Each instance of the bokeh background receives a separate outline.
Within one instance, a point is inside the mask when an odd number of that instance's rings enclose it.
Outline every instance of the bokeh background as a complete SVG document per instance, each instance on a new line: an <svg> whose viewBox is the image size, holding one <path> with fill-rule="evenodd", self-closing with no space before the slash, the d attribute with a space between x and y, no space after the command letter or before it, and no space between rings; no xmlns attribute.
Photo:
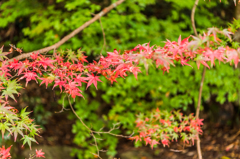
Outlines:
<svg viewBox="0 0 240 159"><path fill-rule="evenodd" d="M120 79L112 85L106 79L100 78L103 82L98 84L98 90L91 86L88 90L84 90L84 99L77 98L73 104L78 115L94 130L102 128L107 131L116 123L121 123L121 127L113 132L117 134L130 135L134 130L134 123L137 114L151 111L157 108L164 110L180 110L185 114L195 113L203 66L198 70L195 63L191 63L192 67L178 65L171 68L170 72L163 75L162 71L157 70L151 66L148 75L144 72L138 76L138 81L133 76L129 76L125 79ZM127 0L102 18L88 27L62 45L59 49L71 49L75 51L80 48L88 55L88 61L96 60L100 54L106 55L108 51L133 49L136 45L150 42L150 45L163 46L166 39L176 41L180 35L185 38L194 33L191 24L191 10L194 4L194 0ZM6 50L13 44L25 52L32 51L52 45L57 42L63 37L89 20L96 14L116 0L0 0L0 46L4 45ZM60 90L39 86L34 82L30 82L26 89L21 90L21 94L17 99L17 103L11 101L11 105L19 109L28 106L27 110L32 111L31 116L42 129L40 135L37 139L40 145L34 145L31 152L28 146L22 147L20 142L13 143L7 136L0 140L0 144L14 145L13 154L14 159L26 158L35 148L42 149L46 154L46 159L91 159L95 157L90 153L95 151L94 142L87 130L74 115L70 110L61 111L63 104L66 109L70 108L67 99L64 103L64 95L60 94ZM201 111L200 117L204 119L203 133L201 137L203 154L203 158L209 159L218 158L224 159L231 158L240 158L239 118L240 112L239 104L240 100L240 75L239 68L234 68L228 64L217 64L214 68L207 70L203 88ZM132 141L103 134L98 144L100 148L108 151L101 153L103 158L140 159L152 159L197 158L195 147L188 147L180 142L171 145L170 148L164 148L160 145L152 150L144 145L135 145ZM201 33L211 27L227 28L234 18L239 19L240 5L235 6L232 0L212 1L199 0L195 16L197 31ZM104 31L106 44L104 46L104 38L102 29ZM237 33L234 40L239 40ZM177 152L170 149L181 150ZM12 54L9 58L17 55Z"/></svg>

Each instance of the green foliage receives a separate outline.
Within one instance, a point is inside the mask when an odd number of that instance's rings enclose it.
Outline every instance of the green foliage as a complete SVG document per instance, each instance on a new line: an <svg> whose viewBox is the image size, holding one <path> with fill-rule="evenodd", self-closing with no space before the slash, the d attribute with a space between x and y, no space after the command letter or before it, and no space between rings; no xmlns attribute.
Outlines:
<svg viewBox="0 0 240 159"><path fill-rule="evenodd" d="M147 1L143 0L133 0L131 1L126 1L101 19L104 31L106 35L106 41L107 45L105 50L122 49L127 49L135 46L140 43L144 43L151 40L152 44L157 44L167 38L174 39L180 35L186 37L192 33L191 28L190 14L185 14L190 12L194 2L191 0L187 0L182 3L175 0L167 0L164 2L155 2L155 0L151 0ZM10 22L14 22L22 27L23 36L17 39L17 46L24 48L24 51L29 51L51 45L59 41L62 37L92 18L93 14L100 11L101 7L101 3L87 0L59 1L47 5L41 2L21 1L11 0L2 4L0 10L2 13L0 27L6 27ZM100 53L101 47L103 44L102 30L99 22L95 22L83 30L81 35L74 37L60 47L64 49L68 48L77 49L81 47L88 54L92 53L96 55ZM220 10L218 7L219 3L211 1L207 2L201 1L199 5L199 9L196 13L196 25L199 30L204 30L208 27L223 25L220 18L215 16L214 13L210 12L212 8ZM166 5L170 9L168 14L160 19L157 19L157 13L153 13L153 15L149 12L147 7L151 8L160 6L162 9L162 5ZM223 8L229 3L227 2L222 2ZM25 9L18 9L18 13L15 12L15 9L20 7ZM151 16L146 16L150 14Z"/></svg>
<svg viewBox="0 0 240 159"><path fill-rule="evenodd" d="M170 73L162 75L161 71L156 70L150 66L148 77L144 71L135 81L134 76L130 76L125 79L120 79L111 86L104 77L100 79L104 82L98 84L98 92L92 85L88 92L84 94L85 100L77 98L74 105L78 115L83 119L86 124L94 130L98 130L103 127L107 130L111 129L112 125L121 121L122 126L120 130L113 133L130 135L134 127L134 122L136 118L135 114L148 112L157 107L164 110L181 109L185 111L189 110L189 107L194 108L197 102L199 85L201 78L201 71L197 70L196 65L192 63L193 68L187 66L171 68ZM162 45L166 38L176 41L179 36L186 37L193 33L191 26L190 14L194 1L190 0L178 1L180 0L167 0L163 1L149 0L130 0L125 2L100 19L106 36L106 43L103 54L116 48L124 50L149 41L153 44ZM17 47L22 47L24 52L35 50L56 43L63 37L89 20L105 6L108 5L98 0L71 0L67 1L61 0L51 1L47 2L26 0L10 0L2 3L0 7L0 28L6 29L12 23L19 27L21 34L15 38L12 42L17 44ZM207 71L203 88L203 101L206 102L212 94L217 95L217 101L223 103L226 101L236 101L239 88L239 71L234 69L230 66L217 64L215 68ZM196 11L195 17L197 29L200 32L212 26L226 26L227 18L232 16L222 14L229 5L229 1L200 1ZM102 29L99 22L95 22L86 28L78 35L72 38L60 47L62 49L69 49L75 50L81 48L88 54L98 55L102 49L103 43ZM74 142L83 149L76 149L72 152L82 159L92 158L92 152L96 151L95 147L89 144L94 142L86 128L77 120L72 130L76 135ZM116 154L117 138L109 135L101 135L102 140L98 141L99 148L108 149L107 154L112 157ZM67 55L72 56L71 50L68 50ZM12 89L5 93L11 92L14 93ZM232 44L237 46L237 42Z"/></svg>
<svg viewBox="0 0 240 159"><path fill-rule="evenodd" d="M7 100L8 96L15 100L14 94L18 94L17 89L23 88L17 83L17 81L15 80L9 80L3 83L4 88L5 87L7 88L2 91L2 96L6 98Z"/></svg>
<svg viewBox="0 0 240 159"><path fill-rule="evenodd" d="M0 129L2 133L2 136L3 138L6 132L6 131L14 137L14 141L16 141L19 133L22 136L23 144L28 143L31 149L31 142L35 142L37 141L33 138L37 135L38 130L32 121L34 121L28 117L29 113L30 112L26 112L26 108L22 109L20 113L17 114L13 112L14 109L3 104L1 104L0 107Z"/></svg>

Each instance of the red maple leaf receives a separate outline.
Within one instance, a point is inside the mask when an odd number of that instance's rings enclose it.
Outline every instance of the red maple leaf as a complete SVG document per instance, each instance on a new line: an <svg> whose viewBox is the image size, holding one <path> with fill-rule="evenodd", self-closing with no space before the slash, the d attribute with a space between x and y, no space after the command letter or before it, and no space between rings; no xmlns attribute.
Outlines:
<svg viewBox="0 0 240 159"><path fill-rule="evenodd" d="M67 83L64 81L56 80L54 85L53 88L53 89L57 86L59 86L62 93L62 86L63 86Z"/></svg>
<svg viewBox="0 0 240 159"><path fill-rule="evenodd" d="M163 138L162 143L165 148L165 145L169 146L169 140L165 139L164 140Z"/></svg>
<svg viewBox="0 0 240 159"><path fill-rule="evenodd" d="M12 146L8 147L10 148L5 149L5 148L3 145L1 149L0 147L0 155L1 159L7 159L11 158L11 156L9 152Z"/></svg>
<svg viewBox="0 0 240 159"><path fill-rule="evenodd" d="M86 76L86 80L88 80L87 88L86 89L93 83L97 90L97 81L102 82L99 78L99 76L94 76L94 74L90 75L89 73L87 78Z"/></svg>
<svg viewBox="0 0 240 159"><path fill-rule="evenodd" d="M145 137L147 138L144 138L145 143L146 141L146 146L148 144L152 145L151 144L152 141L150 137Z"/></svg>
<svg viewBox="0 0 240 159"><path fill-rule="evenodd" d="M154 145L159 144L159 142L158 142L154 139L153 141L152 139L151 146L152 150Z"/></svg>
<svg viewBox="0 0 240 159"><path fill-rule="evenodd" d="M48 84L53 82L54 78L55 77L48 76L50 77L38 78L43 81L41 83L40 85L44 84L45 82L46 86L46 90L48 85Z"/></svg>
<svg viewBox="0 0 240 159"><path fill-rule="evenodd" d="M48 66L52 68L54 66L51 64L57 60L52 60L48 58L46 58L42 56L40 59L42 61L38 61L39 65L44 66L42 67L46 70Z"/></svg>
<svg viewBox="0 0 240 159"><path fill-rule="evenodd" d="M28 82L32 80L35 80L37 83L36 76L37 78L37 74L34 72L27 72L23 74L25 75L18 80L20 80L24 78L26 78L26 87L28 83Z"/></svg>
<svg viewBox="0 0 240 159"><path fill-rule="evenodd" d="M39 57L39 53L38 52L37 53L33 53L29 56L34 60L35 60Z"/></svg>
<svg viewBox="0 0 240 159"><path fill-rule="evenodd" d="M77 75L75 79L74 77L74 81L76 82L81 86L82 86L82 82L87 83L85 80L87 80L87 77L81 77L81 73L80 75Z"/></svg>
<svg viewBox="0 0 240 159"><path fill-rule="evenodd" d="M69 83L64 85L65 88L67 93L71 95L73 99L74 98L77 96L83 97L81 93L82 91L76 86L80 86L75 82L70 81Z"/></svg>

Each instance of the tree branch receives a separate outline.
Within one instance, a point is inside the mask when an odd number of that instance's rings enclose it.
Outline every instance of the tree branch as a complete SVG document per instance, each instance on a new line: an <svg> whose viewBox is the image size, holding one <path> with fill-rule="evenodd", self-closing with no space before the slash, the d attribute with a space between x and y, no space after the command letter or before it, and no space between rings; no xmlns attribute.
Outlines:
<svg viewBox="0 0 240 159"><path fill-rule="evenodd" d="M198 102L196 111L195 118L197 119L199 118L200 110L201 102L202 92L204 80L205 77L206 67L204 66L202 74L202 77L199 90ZM197 133L197 147L198 159L202 159L202 155L200 142L199 133Z"/></svg>
<svg viewBox="0 0 240 159"><path fill-rule="evenodd" d="M73 37L85 28L87 27L94 22L99 19L111 10L119 5L125 1L126 0L118 0L118 1L103 9L100 13L96 14L93 18L86 22L81 26L73 31L69 34L63 38L58 42L51 46L38 50L37 50L23 54L22 54L18 56L8 60L8 62L11 61L13 61L13 59L19 60L24 59L30 57L30 56L33 52L37 52L41 54L57 48L59 47L71 38Z"/></svg>
<svg viewBox="0 0 240 159"><path fill-rule="evenodd" d="M198 4L199 0L196 0L192 9L191 16L191 21L194 32L195 36L198 36L196 29L194 17L195 15L195 11Z"/></svg>
<svg viewBox="0 0 240 159"><path fill-rule="evenodd" d="M199 114L201 102L202 92L204 80L205 76L206 68L205 66L203 69L201 82L200 85L199 91L198 102L195 116L197 120L199 118Z"/></svg>
<svg viewBox="0 0 240 159"><path fill-rule="evenodd" d="M205 65L202 73L202 77L200 85L199 92L197 107L195 116L197 120L199 117L199 115L201 103L202 92L204 80L205 76L206 68ZM195 24L194 15L195 17L195 11L198 4L199 0L195 0L194 6L193 6L191 14L191 21L195 36L198 36ZM197 133L197 147L198 159L202 159L202 155L200 142L199 133Z"/></svg>

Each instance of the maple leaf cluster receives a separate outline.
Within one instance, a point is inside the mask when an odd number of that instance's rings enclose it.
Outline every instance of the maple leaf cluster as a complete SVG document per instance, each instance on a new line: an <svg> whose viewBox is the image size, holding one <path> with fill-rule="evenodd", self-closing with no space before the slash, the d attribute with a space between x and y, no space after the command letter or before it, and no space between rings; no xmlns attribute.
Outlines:
<svg viewBox="0 0 240 159"><path fill-rule="evenodd" d="M31 119L27 116L31 113L30 112L26 112L26 109L27 107L18 112L18 110L13 107L10 106L7 101L1 100L0 101L0 129L2 133L2 139L7 131L8 133L8 134L13 136L15 142L19 133L22 137L23 143L23 145L27 143L30 147L31 149L31 142L38 142L33 138L37 135L38 135L39 130L38 126L35 125L32 119Z"/></svg>
<svg viewBox="0 0 240 159"><path fill-rule="evenodd" d="M143 141L147 144L146 145L150 144L151 148L155 145L162 143L164 147L169 146L170 142L176 141L180 138L184 143L191 143L189 142L190 140L194 146L194 140L197 140L197 134L202 134L201 126L203 125L202 121L204 120L202 119L195 119L195 118L192 113L188 116L184 116L178 111L176 111L172 113L170 113L166 111L160 111L157 107L157 109L151 112L151 114L142 114L138 115L138 117L135 123L136 123L136 129L137 135L134 136L129 139L134 140L137 142L139 141Z"/></svg>
<svg viewBox="0 0 240 159"><path fill-rule="evenodd" d="M183 65L192 66L187 63L189 61L196 61L198 68L201 64L209 68L208 61L210 61L212 67L215 63L216 59L222 62L234 62L235 66L237 66L239 59L239 55L240 49L236 50L228 47L222 47L219 42L222 41L217 36L217 34L222 34L230 38L231 32L224 30L220 30L216 28L211 28L208 32L202 36L198 37L191 36L182 40L180 36L177 42L167 40L164 47L152 46L148 43L141 45L137 45L134 49L125 51L122 53L116 50L108 53L107 57L101 56L99 62L93 61L92 63L88 63L87 58L79 49L77 55L71 50L58 52L51 58L46 57L37 53L33 53L31 56L31 60L19 61L14 59L13 61L9 62L3 61L0 70L0 74L7 78L11 76L10 72L13 70L16 71L18 76L22 76L17 80L26 79L26 86L30 80L35 80L37 83L37 79L42 80L41 85L45 83L46 87L47 87L49 83L54 83L53 89L57 86L62 90L64 87L64 92L68 94L73 98L77 96L83 97L80 87L82 87L82 83L87 83L86 89L93 84L97 88L97 82L101 82L98 75L102 75L112 83L117 82L116 78L125 78L130 72L137 78L138 73L141 72L139 65L143 64L147 71L150 64L155 63L157 68L169 72L170 65L174 65L174 61L178 61ZM6 94L5 99L9 98Z"/></svg>

